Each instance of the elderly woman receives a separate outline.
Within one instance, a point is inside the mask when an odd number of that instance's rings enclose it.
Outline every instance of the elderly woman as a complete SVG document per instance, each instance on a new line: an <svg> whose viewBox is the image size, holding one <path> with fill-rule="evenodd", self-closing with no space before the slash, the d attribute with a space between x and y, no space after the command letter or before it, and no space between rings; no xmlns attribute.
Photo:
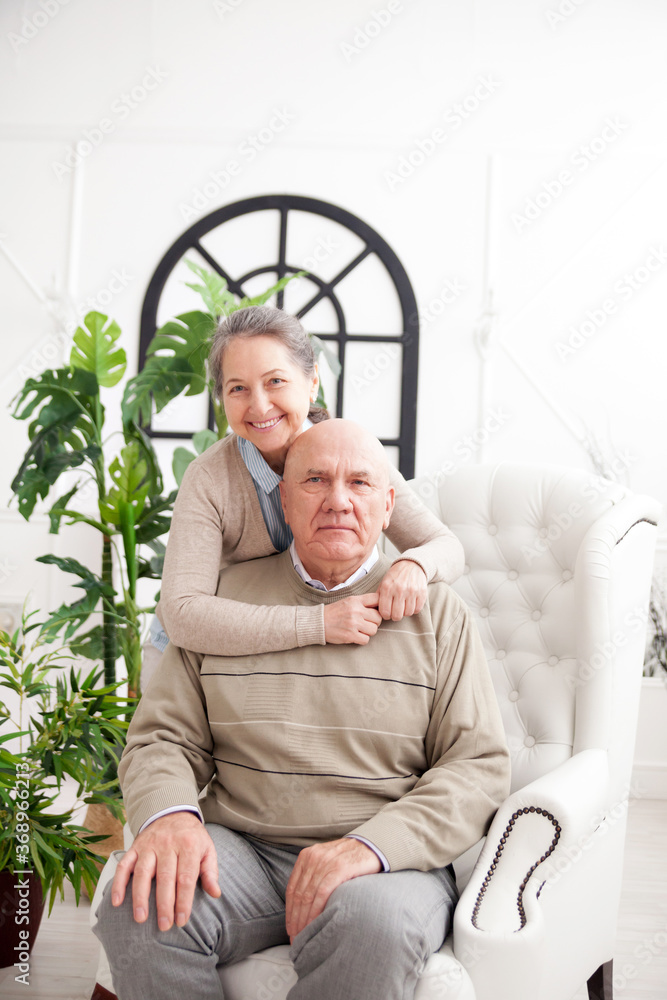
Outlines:
<svg viewBox="0 0 667 1000"><path fill-rule="evenodd" d="M279 487L288 447L305 428L328 415L313 405L318 389L317 367L309 337L297 318L271 307L252 307L237 311L219 324L209 357L210 369L233 434L217 442L188 466L176 501L166 556L158 615L170 639L177 645L199 653L235 655L259 653L313 644L338 643L367 643L383 618L398 620L422 610L428 581L453 582L463 570L463 550L455 536L419 502L397 471L392 475L397 499L387 536L402 554L389 568L376 593L350 597L330 605L263 607L215 597L219 573L228 564L263 557L290 547L291 533L283 517Z"/></svg>

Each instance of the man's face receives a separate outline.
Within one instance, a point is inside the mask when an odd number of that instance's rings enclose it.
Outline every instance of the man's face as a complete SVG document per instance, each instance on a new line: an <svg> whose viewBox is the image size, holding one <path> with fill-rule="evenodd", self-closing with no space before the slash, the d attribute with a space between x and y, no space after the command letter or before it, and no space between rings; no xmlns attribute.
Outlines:
<svg viewBox="0 0 667 1000"><path fill-rule="evenodd" d="M300 435L288 454L281 491L286 519L292 530L300 559L311 575L327 584L334 578L340 583L354 572L369 556L382 530L388 526L394 500L394 491L388 482L388 471L382 449L376 439L352 423L342 420L322 422Z"/></svg>

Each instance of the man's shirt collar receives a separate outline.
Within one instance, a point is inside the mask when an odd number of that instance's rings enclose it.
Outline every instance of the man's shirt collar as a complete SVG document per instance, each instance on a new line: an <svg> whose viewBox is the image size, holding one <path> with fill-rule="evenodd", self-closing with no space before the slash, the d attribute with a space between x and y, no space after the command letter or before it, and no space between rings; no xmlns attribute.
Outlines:
<svg viewBox="0 0 667 1000"><path fill-rule="evenodd" d="M311 578L299 558L294 541L292 541L289 550L295 570L302 579L309 585L315 588L323 591L332 592L351 585L370 571L379 558L379 554L375 546L366 561L345 581L329 589L320 581Z"/></svg>

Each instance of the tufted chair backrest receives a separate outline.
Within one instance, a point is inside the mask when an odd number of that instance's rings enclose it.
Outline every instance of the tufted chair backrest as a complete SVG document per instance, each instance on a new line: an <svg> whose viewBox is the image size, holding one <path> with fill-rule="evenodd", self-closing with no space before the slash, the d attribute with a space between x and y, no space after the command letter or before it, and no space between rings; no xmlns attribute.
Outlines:
<svg viewBox="0 0 667 1000"><path fill-rule="evenodd" d="M454 586L473 612L484 643L512 758L513 791L556 767L577 751L593 747L610 748L615 724L623 725L621 709L611 703L616 654L628 643L613 632L621 616L634 643L634 662L642 641L645 612L633 635L629 623L630 608L614 607L611 561L618 559L617 506L623 508L624 525L633 523L632 496L625 488L584 471L503 463L497 466L476 466L443 478L426 477L413 481L412 488L462 542L466 555L465 573Z"/></svg>

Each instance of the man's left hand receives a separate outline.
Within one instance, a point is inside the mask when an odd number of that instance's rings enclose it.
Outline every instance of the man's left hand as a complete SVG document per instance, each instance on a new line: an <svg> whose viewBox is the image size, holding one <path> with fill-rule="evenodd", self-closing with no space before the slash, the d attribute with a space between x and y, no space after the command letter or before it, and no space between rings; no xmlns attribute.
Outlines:
<svg viewBox="0 0 667 1000"><path fill-rule="evenodd" d="M303 929L323 911L332 892L345 881L361 875L378 873L383 869L379 857L363 843L353 838L344 838L311 846L301 851L286 888L286 929L291 942Z"/></svg>
<svg viewBox="0 0 667 1000"><path fill-rule="evenodd" d="M416 563L407 559L395 562L386 573L378 588L379 599L378 606L379 613L384 620L398 621L407 616L411 616L421 611L427 598L427 579L424 570Z"/></svg>

